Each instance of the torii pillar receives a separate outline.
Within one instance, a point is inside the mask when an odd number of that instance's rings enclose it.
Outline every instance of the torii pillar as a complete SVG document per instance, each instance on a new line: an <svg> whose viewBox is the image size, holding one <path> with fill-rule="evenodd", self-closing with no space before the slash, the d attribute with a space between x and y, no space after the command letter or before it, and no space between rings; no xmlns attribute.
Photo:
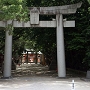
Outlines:
<svg viewBox="0 0 90 90"><path fill-rule="evenodd" d="M3 78L11 78L11 72L12 58L12 36L13 35L9 34L9 30L6 30L5 33L5 47L4 60L4 65ZM12 21L10 20L8 21L7 22L2 25L5 26L12 23Z"/></svg>
<svg viewBox="0 0 90 90"><path fill-rule="evenodd" d="M73 14L76 13L77 8L80 8L82 4L82 2L79 3L70 5L61 6L49 7L40 8L40 12L41 10L40 14L45 14L54 15L55 13L56 17L56 26L57 30L56 28L57 36L57 59L58 69L57 67L58 71L58 77L63 78L61 77L66 77L66 72L65 57L64 42L64 41L63 27L65 27L65 25L65 24L63 20L63 15L69 14ZM69 26L73 27L73 23L68 23L66 26L67 27L71 27Z"/></svg>
<svg viewBox="0 0 90 90"><path fill-rule="evenodd" d="M58 64L57 62L58 66L58 77L66 77L66 71L65 60L65 56L64 43L64 39L63 26L63 15L62 14L58 14L56 15L57 23L57 32L56 30L57 36L57 60Z"/></svg>
<svg viewBox="0 0 90 90"><path fill-rule="evenodd" d="M56 29L57 35L57 56L58 72L58 77L63 78L61 77L66 77L66 73L65 60L65 55L64 44L64 40L63 27L75 27L75 21L63 21L63 15L68 14L72 14L76 13L77 8L80 8L82 4L83 3L76 3L78 4L67 5L61 6L45 7L31 7L30 10L30 21L29 21L25 23L23 22L13 21L13 27L52 27L56 28L54 27L58 28ZM8 31L6 31L5 49L4 65L4 73L3 77L11 77L11 69L12 53L12 35L10 35L9 36ZM54 21L39 21L39 14L44 15L56 15L56 20ZM5 27L5 22L1 21L0 22L0 27ZM12 22L8 21L7 24L9 24Z"/></svg>
<svg viewBox="0 0 90 90"><path fill-rule="evenodd" d="M4 67L3 78L10 78L11 76L11 72L12 58L12 35L9 35L9 31L7 29L5 39L5 47L4 60Z"/></svg>

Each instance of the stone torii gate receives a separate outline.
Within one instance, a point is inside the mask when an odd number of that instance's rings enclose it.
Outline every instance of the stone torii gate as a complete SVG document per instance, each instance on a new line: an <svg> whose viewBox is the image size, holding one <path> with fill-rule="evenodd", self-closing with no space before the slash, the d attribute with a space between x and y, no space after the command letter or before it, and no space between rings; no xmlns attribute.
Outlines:
<svg viewBox="0 0 90 90"><path fill-rule="evenodd" d="M25 23L26 22L13 21L13 27L53 27L55 28L56 26L57 42L57 55L58 71L58 77L66 77L66 73L65 60L64 42L63 27L75 27L75 21L69 21L63 20L63 15L68 14L72 14L76 13L77 8L80 8L82 3L76 3L78 4L67 5L61 6L45 7L33 7L29 8L30 10L30 21L29 21ZM11 77L11 69L12 53L12 35L9 35L8 32L10 31L6 31L5 46L4 64L4 72L3 76L4 78L8 78ZM40 13L42 15L56 15L56 20L52 21L39 21L39 17ZM0 21L0 27L5 27L6 25L6 23L2 21ZM8 22L7 20L7 24L12 24L12 22L10 19Z"/></svg>

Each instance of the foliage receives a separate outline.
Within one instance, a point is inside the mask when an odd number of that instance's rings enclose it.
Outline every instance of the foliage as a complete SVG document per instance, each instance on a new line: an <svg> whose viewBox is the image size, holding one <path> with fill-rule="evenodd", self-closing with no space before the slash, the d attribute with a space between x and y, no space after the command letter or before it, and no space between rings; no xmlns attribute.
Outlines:
<svg viewBox="0 0 90 90"><path fill-rule="evenodd" d="M5 34L4 36L5 33L4 28L0 28L0 53L4 54L4 50L5 38Z"/></svg>
<svg viewBox="0 0 90 90"><path fill-rule="evenodd" d="M80 2L80 0L36 0L38 1L34 0L27 0L27 5L28 7L33 6L31 7L35 6L38 7L42 6L40 7L49 6L56 6L64 5L68 4L66 5L70 4L74 4Z"/></svg>
<svg viewBox="0 0 90 90"><path fill-rule="evenodd" d="M0 20L6 21L9 20L15 20L22 21L20 20L26 21L28 17L27 14L28 16L28 10L26 6L26 0L0 0Z"/></svg>
<svg viewBox="0 0 90 90"><path fill-rule="evenodd" d="M76 22L76 27L74 28L64 28L65 36L65 46L66 56L66 60L67 66L75 69L85 70L89 68L90 63L89 56L90 58L89 49L90 48L89 45L90 39L89 41L90 29L90 10L89 12L90 5L87 0L60 0L62 1L56 0L40 0L34 1L36 0L30 0L30 1L28 0L27 6L57 6L69 4L74 4L79 2L82 1L82 3L83 3L81 8L77 10L76 14L72 15L65 15L64 17L68 19L66 20L73 20L73 18ZM38 48L40 47L41 49L45 54L47 58L51 59L54 55L55 54L56 54L56 48L55 33L54 31L54 36L52 36L53 34L53 30L55 29L52 29L52 31L48 31L51 29L43 29L43 31L40 31L40 28L38 32L38 30L32 31L32 33L34 36L33 40L38 43L36 43L36 47ZM44 17L44 21L46 18L47 17ZM50 36L51 36L53 37L49 39ZM56 60L55 56L54 59L55 60ZM48 18L49 20L49 15ZM42 16L41 19L43 18ZM54 44L54 48L53 46ZM52 54L53 52L54 54Z"/></svg>
<svg viewBox="0 0 90 90"><path fill-rule="evenodd" d="M26 0L0 0L0 19L1 21L5 21L6 23L6 28L5 26L6 29L4 30L9 30L9 35L12 34L13 30L13 20L23 21L27 21L28 19L28 9L26 5ZM8 19L9 20L12 20L12 23L11 24L7 24Z"/></svg>
<svg viewBox="0 0 90 90"><path fill-rule="evenodd" d="M75 20L76 22L76 27L74 28L64 28L65 43L66 59L66 63L67 67L68 67L80 70L86 70L89 68L90 64L90 27L90 0L4 0L0 0L0 20L1 20L5 21L10 19L13 20L26 21L28 18L28 12L27 7L36 6L38 7L43 6L41 7L48 6L57 6L69 4L74 4L79 2L82 1L83 4L81 8L77 10L76 14L72 15L65 15L64 17L68 19L66 20ZM56 54L57 52L56 47L57 49L56 42L56 29L54 28L15 28L13 32L14 32L13 37L13 55L16 53L21 54L24 48L28 48L32 49L32 48L37 51L42 51L49 62L50 61L55 60L56 62ZM1 41L0 45L1 49L4 48L4 31L0 31L0 41ZM55 16L51 16L47 15L48 16L40 16L40 20L50 20L53 18L55 18ZM3 30L2 27L1 30Z"/></svg>
<svg viewBox="0 0 90 90"><path fill-rule="evenodd" d="M89 2L90 4L90 0L86 0Z"/></svg>
<svg viewBox="0 0 90 90"><path fill-rule="evenodd" d="M90 58L89 49L89 45L90 39L89 41L90 25L89 27L90 23L89 21L90 17L89 6L90 6L88 2L86 1L88 0L68 0L70 1L64 0L60 0L62 1L56 0L27 0L28 3L27 4L28 7L33 6L57 6L68 4L72 4L82 1L83 3L82 7L81 8L77 10L76 14L72 15L65 15L64 17L68 19L66 20L73 20L73 18L76 22L76 27L74 28L64 28L65 36L65 43L66 59L67 67L73 68L76 69L84 70L88 69L88 67L90 63L86 63L89 62L89 56ZM25 30L23 35L26 35L22 37L26 42L25 47L33 48L37 51L39 51L39 50L43 52L48 60L49 61L56 60L56 30L53 28L30 28L32 29ZM48 16L48 15L46 16L40 16L40 20L45 19L43 20L48 20L52 18L56 18L52 16Z"/></svg>
<svg viewBox="0 0 90 90"><path fill-rule="evenodd" d="M78 10L77 9L77 13L72 16L68 17L70 18L73 17L75 19L76 23L76 27L74 28L68 28L68 32L65 28L65 38L66 36L65 43L67 45L65 45L67 57L66 57L67 59L67 63L69 64L66 64L70 67L73 67L74 69L87 70L89 67L90 63L89 54L90 56L89 51L90 53L89 48L90 48L89 45L90 39L89 41L90 29L90 13L89 9L90 5L87 1L88 0L82 0L83 3L81 8ZM72 65L69 63L72 62Z"/></svg>

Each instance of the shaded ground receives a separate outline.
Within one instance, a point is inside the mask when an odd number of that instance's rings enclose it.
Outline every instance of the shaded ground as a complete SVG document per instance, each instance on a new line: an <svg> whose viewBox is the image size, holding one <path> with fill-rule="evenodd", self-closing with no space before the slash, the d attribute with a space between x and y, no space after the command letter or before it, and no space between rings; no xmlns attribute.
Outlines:
<svg viewBox="0 0 90 90"><path fill-rule="evenodd" d="M58 71L56 70L51 70L51 72L48 68L48 66L43 66L40 64L31 63L25 64L27 63L23 64L19 65L21 66L17 65L16 68L16 70L12 70L12 77L18 77L31 76L45 76L54 77L58 77ZM67 72L66 76L70 78L71 77L85 77L86 73L75 71L76 70L67 69L66 72L67 70L66 74ZM2 77L2 73L0 71L0 77Z"/></svg>
<svg viewBox="0 0 90 90"><path fill-rule="evenodd" d="M23 64L19 66L17 64L17 69L16 70L12 70L12 75L13 77L17 77L20 76L18 77L27 76L45 76L58 77L58 71L56 70L50 70L52 71L48 70L48 66L42 66L41 64L37 64L31 63L32 64L28 63L30 64ZM85 77L86 74L81 72L75 71L76 70L67 69L67 75L65 76L70 77Z"/></svg>
<svg viewBox="0 0 90 90"><path fill-rule="evenodd" d="M16 77L20 76L18 77L27 76L57 76L57 71L56 70L50 71L48 70L48 66L42 66L41 64L37 64L31 63L32 64L28 63L30 64L23 64L19 66L17 66L17 69L12 71L12 76Z"/></svg>

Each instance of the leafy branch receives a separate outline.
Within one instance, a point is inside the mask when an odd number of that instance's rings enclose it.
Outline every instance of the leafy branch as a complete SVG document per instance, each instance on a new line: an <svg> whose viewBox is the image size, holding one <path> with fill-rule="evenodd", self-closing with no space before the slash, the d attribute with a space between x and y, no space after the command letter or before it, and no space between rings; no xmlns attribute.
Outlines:
<svg viewBox="0 0 90 90"><path fill-rule="evenodd" d="M2 21L6 21L10 20L15 21L13 20L22 21L28 21L29 17L28 19L28 13L29 11L26 5L26 0L0 0L0 20ZM5 30L9 30L9 34L12 34L13 30L13 24L9 24L7 25Z"/></svg>

